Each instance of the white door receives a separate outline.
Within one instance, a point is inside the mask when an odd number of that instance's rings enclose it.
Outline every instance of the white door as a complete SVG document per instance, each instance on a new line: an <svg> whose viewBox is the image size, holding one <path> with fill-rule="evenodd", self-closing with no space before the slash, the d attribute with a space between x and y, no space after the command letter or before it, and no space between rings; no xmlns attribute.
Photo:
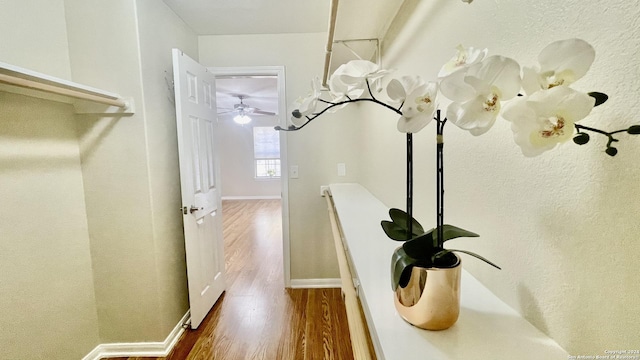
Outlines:
<svg viewBox="0 0 640 360"><path fill-rule="evenodd" d="M205 68L177 49L173 49L173 63L180 171L188 283L191 318L191 328L197 328L225 289L221 202L219 185L219 174L214 137L216 123L215 77Z"/></svg>

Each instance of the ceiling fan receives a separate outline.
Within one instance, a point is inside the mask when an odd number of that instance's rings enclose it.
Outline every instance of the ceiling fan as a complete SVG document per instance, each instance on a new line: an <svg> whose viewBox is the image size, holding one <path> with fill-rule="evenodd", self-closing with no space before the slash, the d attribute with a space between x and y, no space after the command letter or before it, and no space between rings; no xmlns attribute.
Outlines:
<svg viewBox="0 0 640 360"><path fill-rule="evenodd" d="M233 105L233 108L218 108L218 115L234 113L237 115L234 117L234 121L240 124L245 124L250 123L251 119L248 115L252 114L261 115L276 115L276 113L267 111L260 110L259 108L253 107L244 103L243 100L248 97L247 95L237 94L229 94L232 96L238 98L240 102Z"/></svg>

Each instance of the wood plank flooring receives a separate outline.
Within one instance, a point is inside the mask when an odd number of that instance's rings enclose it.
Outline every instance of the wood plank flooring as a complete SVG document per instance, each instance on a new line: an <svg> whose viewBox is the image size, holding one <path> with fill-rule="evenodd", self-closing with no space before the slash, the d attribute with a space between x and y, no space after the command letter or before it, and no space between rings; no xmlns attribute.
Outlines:
<svg viewBox="0 0 640 360"><path fill-rule="evenodd" d="M223 201L223 211L227 289L197 330L187 330L169 356L165 358L150 358L155 359L180 360L184 359L247 360L349 360L353 358L344 304L340 289L284 289L282 261L281 211L279 200ZM144 358L120 358L120 360L141 360Z"/></svg>

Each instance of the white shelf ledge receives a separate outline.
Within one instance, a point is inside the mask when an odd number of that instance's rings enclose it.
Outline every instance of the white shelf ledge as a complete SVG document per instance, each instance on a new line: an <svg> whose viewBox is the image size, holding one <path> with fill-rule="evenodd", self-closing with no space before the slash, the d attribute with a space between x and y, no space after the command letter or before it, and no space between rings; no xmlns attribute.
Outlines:
<svg viewBox="0 0 640 360"><path fill-rule="evenodd" d="M118 94L76 83L12 65L0 62L0 90L40 98L73 104L77 113L85 114L89 113L129 115L134 113L132 99L124 99Z"/></svg>
<svg viewBox="0 0 640 360"><path fill-rule="evenodd" d="M486 360L511 360L568 359L568 354L559 345L528 322L509 306L494 295L470 274L463 269L461 285L461 308L459 320L451 328L441 331L430 331L418 329L405 322L395 311L390 279L390 264L392 252L400 244L387 238L380 226L380 221L388 217L388 208L359 184L330 184L330 190L343 234L346 253L350 259L353 275L359 282L358 291L378 360L452 360L463 359Z"/></svg>

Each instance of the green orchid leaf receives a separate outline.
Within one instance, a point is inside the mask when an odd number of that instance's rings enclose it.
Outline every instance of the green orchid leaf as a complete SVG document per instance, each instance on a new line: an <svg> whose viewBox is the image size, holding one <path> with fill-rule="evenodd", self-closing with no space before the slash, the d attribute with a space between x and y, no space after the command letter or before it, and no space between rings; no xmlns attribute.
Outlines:
<svg viewBox="0 0 640 360"><path fill-rule="evenodd" d="M436 249L433 244L432 236L433 232L428 232L404 243L402 247L407 255L415 259L426 260L430 260L432 256L436 251Z"/></svg>
<svg viewBox="0 0 640 360"><path fill-rule="evenodd" d="M477 237L481 236L472 232L446 223L443 227L443 236L444 240L442 242L448 241L448 240L461 237ZM438 241L438 235L437 231L433 228L433 238Z"/></svg>
<svg viewBox="0 0 640 360"><path fill-rule="evenodd" d="M389 209L389 213L391 220L402 228L408 231L408 221L409 215L405 211L395 208ZM424 229L420 223L411 216L412 224L412 233L415 235L420 235L424 233Z"/></svg>
<svg viewBox="0 0 640 360"><path fill-rule="evenodd" d="M589 92L588 95L596 99L594 107L602 104L608 100L608 95L598 92Z"/></svg>
<svg viewBox="0 0 640 360"><path fill-rule="evenodd" d="M399 285L400 286L405 287L408 283L411 275L411 271L415 265L418 265L419 261L408 256L402 247L395 250L392 256L391 267L391 280L392 290L395 291Z"/></svg>
<svg viewBox="0 0 640 360"><path fill-rule="evenodd" d="M458 265L460 261L459 257L458 257L451 251L447 249L444 249L433 255L431 261L435 267L442 268L452 268Z"/></svg>
<svg viewBox="0 0 640 360"><path fill-rule="evenodd" d="M492 262L485 258L475 253L469 251L456 249L447 249L447 251L454 252L460 252L465 254L470 255L479 259L496 268L500 270L501 270L501 268Z"/></svg>
<svg viewBox="0 0 640 360"><path fill-rule="evenodd" d="M401 227L397 224L393 222L387 221L381 221L381 225L385 233L390 239L398 241L406 241L411 238L407 230Z"/></svg>
<svg viewBox="0 0 640 360"><path fill-rule="evenodd" d="M627 132L630 134L636 135L640 134L640 125L633 125L627 129Z"/></svg>

